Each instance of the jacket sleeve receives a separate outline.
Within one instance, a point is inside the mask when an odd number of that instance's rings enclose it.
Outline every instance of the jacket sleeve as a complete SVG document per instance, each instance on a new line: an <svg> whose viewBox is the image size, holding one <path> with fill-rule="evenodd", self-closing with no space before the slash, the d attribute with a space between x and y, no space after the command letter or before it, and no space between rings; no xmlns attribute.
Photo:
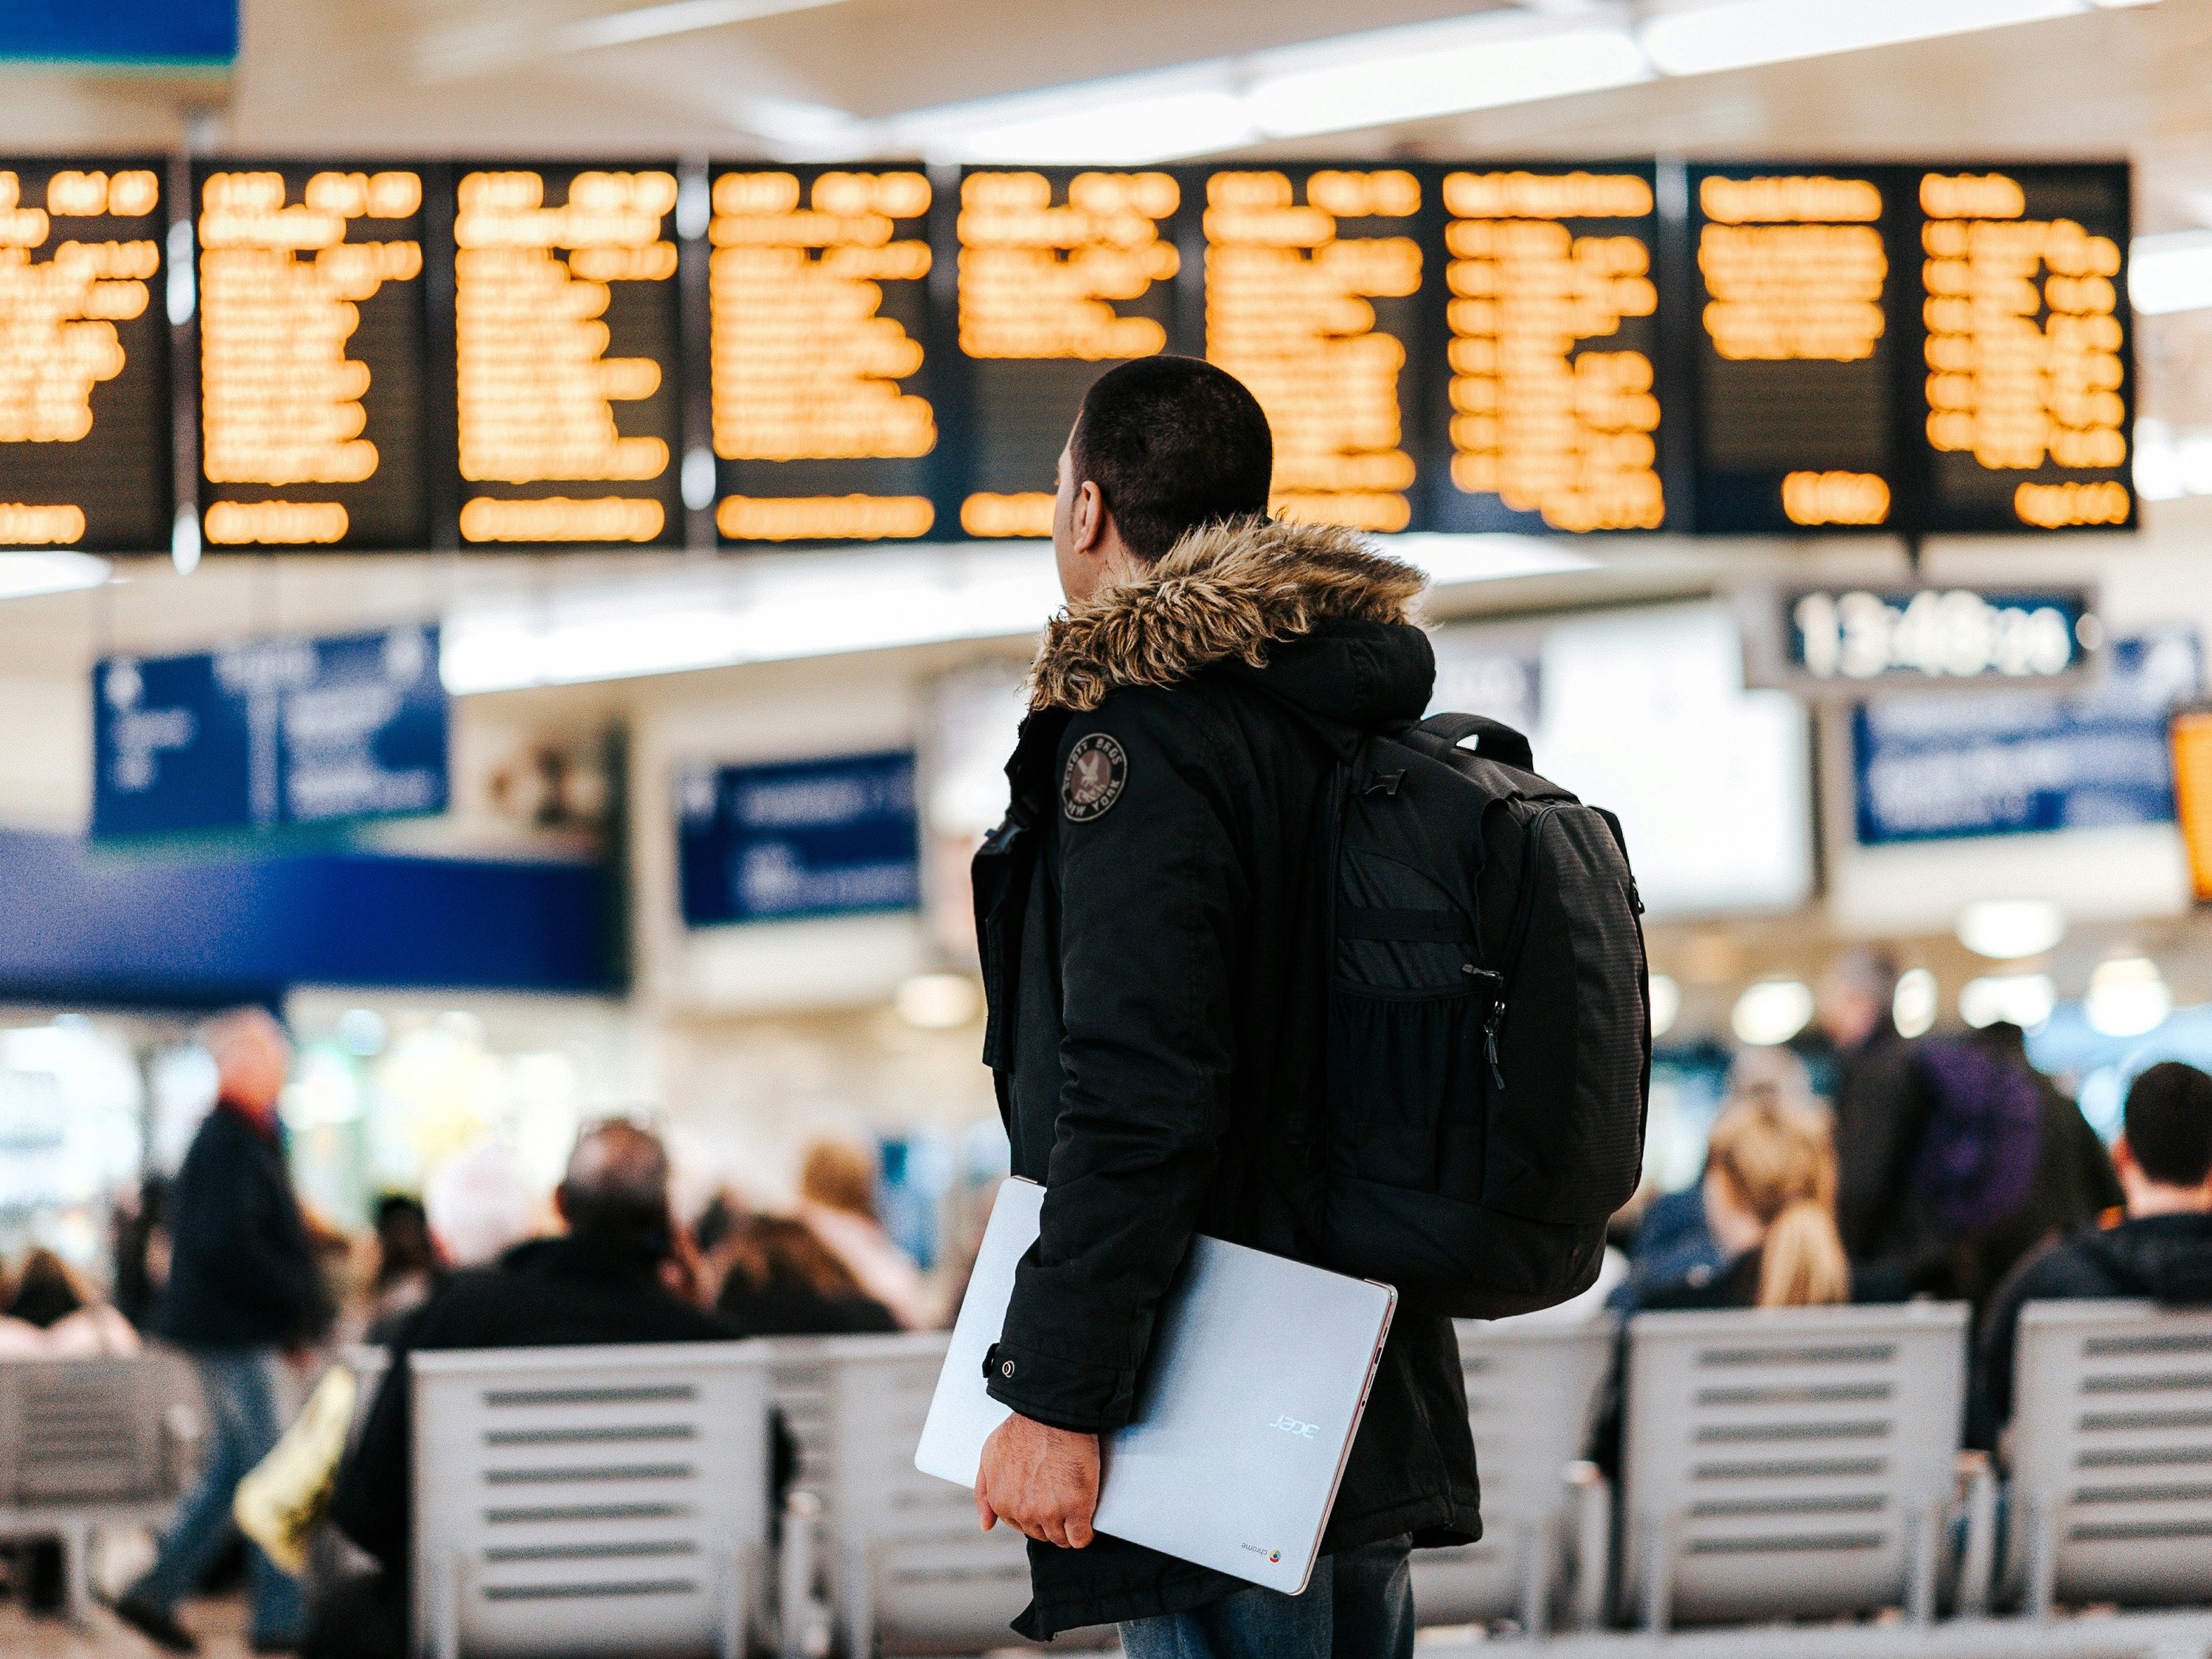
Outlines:
<svg viewBox="0 0 2212 1659"><path fill-rule="evenodd" d="M1231 994L1241 921L1249 902L1243 871L1199 731L1170 726L1153 698L1118 694L1099 713L1077 717L1060 742L1059 816L1063 1079L1038 1242L1023 1259L1001 1339L985 1360L991 1395L1036 1421L1077 1431L1109 1431L1128 1420L1156 1309L1175 1276L1196 1229L1228 1120L1235 1037ZM1103 810L1070 811L1065 780L1071 750L1094 737L1110 765L1094 764L1093 781L1115 791Z"/></svg>

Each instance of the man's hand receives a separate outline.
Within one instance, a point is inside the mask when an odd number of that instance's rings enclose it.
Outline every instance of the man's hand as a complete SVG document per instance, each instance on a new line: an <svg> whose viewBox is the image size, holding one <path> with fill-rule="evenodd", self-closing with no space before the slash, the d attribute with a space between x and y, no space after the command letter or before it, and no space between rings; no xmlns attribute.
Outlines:
<svg viewBox="0 0 2212 1659"><path fill-rule="evenodd" d="M1001 1518L1030 1538L1063 1547L1083 1548L1093 1540L1091 1520L1097 1499L1100 1475L1098 1437L1052 1428L1015 1413L992 1433L983 1448L975 1496L981 1526L987 1532Z"/></svg>

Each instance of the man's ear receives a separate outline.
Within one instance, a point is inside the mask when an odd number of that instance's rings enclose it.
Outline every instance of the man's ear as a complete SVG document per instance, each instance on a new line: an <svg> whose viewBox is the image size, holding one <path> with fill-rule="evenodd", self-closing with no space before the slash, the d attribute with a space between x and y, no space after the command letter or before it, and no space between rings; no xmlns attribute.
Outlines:
<svg viewBox="0 0 2212 1659"><path fill-rule="evenodd" d="M1111 532L1111 518L1097 483L1085 479L1076 489L1071 508L1071 541L1075 552L1089 554L1097 552Z"/></svg>
<svg viewBox="0 0 2212 1659"><path fill-rule="evenodd" d="M2124 1133L2115 1138L2110 1150L2111 1158L2116 1172L2124 1176L2130 1173L2140 1175L2140 1166L2134 1157Z"/></svg>
<svg viewBox="0 0 2212 1659"><path fill-rule="evenodd" d="M570 1206L566 1182L556 1186L552 1195L555 1210L565 1225L570 1222Z"/></svg>

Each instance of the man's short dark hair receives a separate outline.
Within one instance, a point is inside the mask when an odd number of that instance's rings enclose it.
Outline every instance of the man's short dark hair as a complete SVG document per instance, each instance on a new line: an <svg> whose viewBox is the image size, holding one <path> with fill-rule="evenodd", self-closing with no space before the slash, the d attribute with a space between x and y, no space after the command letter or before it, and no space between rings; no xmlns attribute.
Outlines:
<svg viewBox="0 0 2212 1659"><path fill-rule="evenodd" d="M1085 395L1069 446L1075 483L1095 483L1124 544L1147 563L1163 556L1188 532L1206 526L1267 514L1272 482L1273 434L1255 396L1236 378L1212 364L1188 356L1158 356L1123 364L1095 380Z"/></svg>
<svg viewBox="0 0 2212 1659"><path fill-rule="evenodd" d="M562 1206L572 1232L648 1249L665 1248L668 1218L669 1161L659 1139L642 1127L612 1120L586 1129L572 1152L562 1187Z"/></svg>
<svg viewBox="0 0 2212 1659"><path fill-rule="evenodd" d="M2129 1150L2144 1175L2159 1184L2184 1188L2200 1187L2212 1173L2212 1076L2191 1066L2173 1060L2151 1066L2133 1081L2124 1105L2124 1133Z"/></svg>

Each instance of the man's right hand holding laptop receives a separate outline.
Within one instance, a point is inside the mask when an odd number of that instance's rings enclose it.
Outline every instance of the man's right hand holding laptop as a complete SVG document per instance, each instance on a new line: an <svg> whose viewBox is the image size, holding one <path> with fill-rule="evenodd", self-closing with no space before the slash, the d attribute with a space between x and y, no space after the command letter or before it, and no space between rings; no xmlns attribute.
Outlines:
<svg viewBox="0 0 2212 1659"><path fill-rule="evenodd" d="M1092 1542L1092 1516L1097 1502L1100 1480L1099 1440L1097 1435L1057 1429L1015 1413L1010 1416L986 1441L974 1496L981 1525L988 1532L1001 1519L1031 1539L1063 1547L1081 1549Z"/></svg>

